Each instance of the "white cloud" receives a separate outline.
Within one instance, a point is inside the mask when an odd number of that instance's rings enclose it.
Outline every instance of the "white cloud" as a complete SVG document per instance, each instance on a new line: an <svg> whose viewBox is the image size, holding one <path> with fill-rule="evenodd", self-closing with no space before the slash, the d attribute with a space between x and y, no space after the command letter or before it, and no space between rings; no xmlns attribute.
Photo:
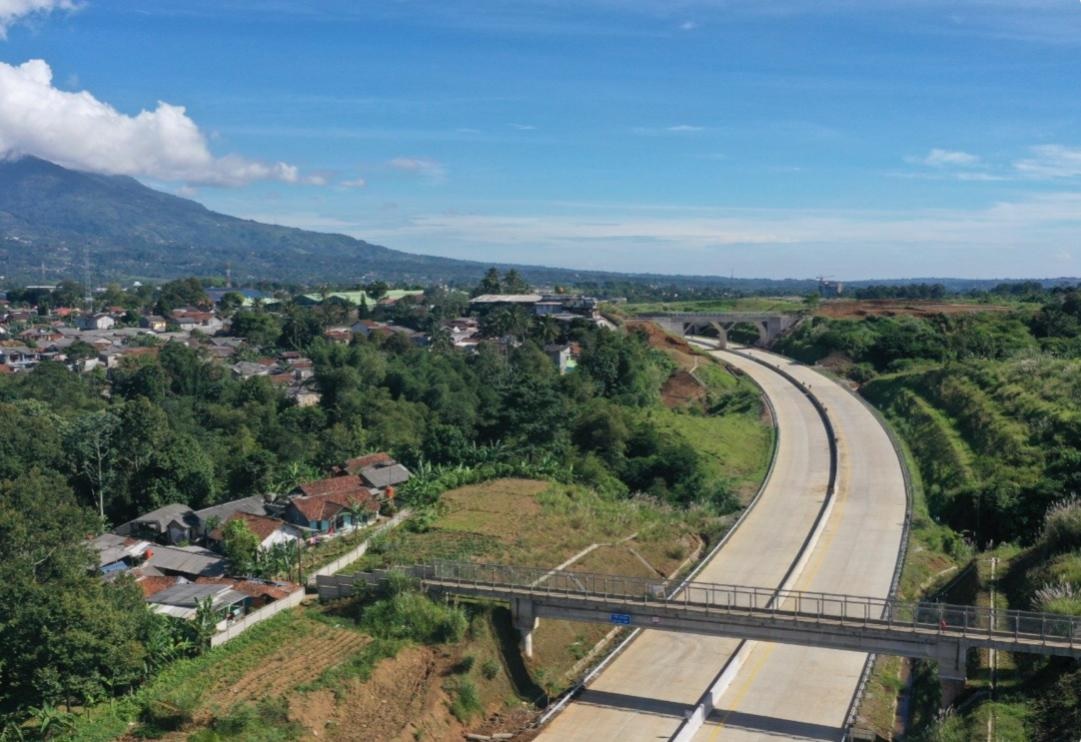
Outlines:
<svg viewBox="0 0 1081 742"><path fill-rule="evenodd" d="M537 126L525 124L515 123L511 123L510 126L516 130L525 131L531 131L536 130Z"/></svg>
<svg viewBox="0 0 1081 742"><path fill-rule="evenodd" d="M6 38L8 29L15 23L26 17L37 14L46 14L55 10L75 10L78 6L71 0L0 0L0 38Z"/></svg>
<svg viewBox="0 0 1081 742"><path fill-rule="evenodd" d="M1072 148L1057 144L1036 146L1029 149L1033 156L1014 163L1016 170L1026 177L1046 179L1055 178L1067 178L1081 176L1081 148Z"/></svg>
<svg viewBox="0 0 1081 742"><path fill-rule="evenodd" d="M393 169L422 176L434 182L442 182L446 177L446 169L442 164L434 160L415 157L396 157L388 162Z"/></svg>
<svg viewBox="0 0 1081 742"><path fill-rule="evenodd" d="M206 136L186 113L186 108L159 101L154 111L144 110L133 116L124 114L85 91L68 93L53 86L51 67L44 61L37 58L16 66L0 63L0 156L9 157L33 155L70 168L101 173L141 176L159 180L223 186L236 186L259 180L274 180L291 183L301 181L297 167L283 162L267 163L232 154L216 158L209 150Z"/></svg>
<svg viewBox="0 0 1081 742"><path fill-rule="evenodd" d="M981 159L977 156L966 152L949 150L938 148L932 148L927 155L916 157L907 157L906 161L913 164L919 164L934 167L973 167L981 164Z"/></svg>
<svg viewBox="0 0 1081 742"><path fill-rule="evenodd" d="M364 188L367 184L364 178L360 177L358 177L351 179L341 180L338 185L343 188L350 189L355 189Z"/></svg>
<svg viewBox="0 0 1081 742"><path fill-rule="evenodd" d="M679 29L683 31L691 31L697 29L700 25L694 21L689 20L684 22L679 25Z"/></svg>
<svg viewBox="0 0 1081 742"><path fill-rule="evenodd" d="M675 133L692 133L704 131L704 127L685 124L678 124L680 125L668 126L667 131Z"/></svg>

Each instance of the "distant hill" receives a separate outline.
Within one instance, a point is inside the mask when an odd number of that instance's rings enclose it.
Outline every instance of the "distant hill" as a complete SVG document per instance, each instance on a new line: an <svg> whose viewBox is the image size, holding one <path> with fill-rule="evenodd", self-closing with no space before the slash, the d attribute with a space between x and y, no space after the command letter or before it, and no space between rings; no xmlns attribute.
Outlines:
<svg viewBox="0 0 1081 742"><path fill-rule="evenodd" d="M89 245L95 275L110 277L161 278L195 275L221 275L229 263L239 278L291 281L345 280L374 275L398 281L465 278L481 275L483 264L404 253L338 234L326 234L244 220L210 211L198 203L148 188L131 177L98 175L69 170L35 157L0 162L0 271L9 278L22 276L40 278L43 261L50 279L83 275L83 245Z"/></svg>
<svg viewBox="0 0 1081 742"><path fill-rule="evenodd" d="M187 276L221 276L228 264L241 282L264 280L303 284L356 282L376 278L397 282L473 284L490 264L401 252L341 234L320 233L256 222L213 212L196 202L151 189L132 178L77 172L34 157L0 161L0 275L6 283L33 281L48 280L84 277L84 247L89 248L94 282L124 279L166 279ZM533 284L596 284L629 282L682 287L721 287L748 293L805 294L817 288L814 280L735 279L712 276L680 276L573 270L547 267L497 264L502 270L514 266ZM956 289L992 286L996 282L956 279L930 279ZM846 282L853 287L878 281Z"/></svg>

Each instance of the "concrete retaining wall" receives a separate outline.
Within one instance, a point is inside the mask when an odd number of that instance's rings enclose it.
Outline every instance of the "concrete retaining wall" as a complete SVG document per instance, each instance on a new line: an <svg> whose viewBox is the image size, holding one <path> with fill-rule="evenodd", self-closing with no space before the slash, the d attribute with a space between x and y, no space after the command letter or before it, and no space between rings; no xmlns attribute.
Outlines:
<svg viewBox="0 0 1081 742"><path fill-rule="evenodd" d="M305 590L298 589L288 596L252 612L240 620L229 624L224 630L212 636L210 642L211 647L219 646L235 638L251 627L268 619L283 611L299 605L305 597Z"/></svg>
<svg viewBox="0 0 1081 742"><path fill-rule="evenodd" d="M309 586L315 586L317 577L332 575L349 565L357 561L366 554L372 539L395 527L411 515L412 511L408 509L404 509L376 528L368 538L351 551L317 570L311 573L306 583Z"/></svg>

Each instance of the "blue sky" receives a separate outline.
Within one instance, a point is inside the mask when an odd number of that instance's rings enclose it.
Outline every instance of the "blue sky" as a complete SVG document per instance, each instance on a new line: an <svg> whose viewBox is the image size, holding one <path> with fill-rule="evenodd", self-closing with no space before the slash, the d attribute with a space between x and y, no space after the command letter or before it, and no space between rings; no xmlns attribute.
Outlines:
<svg viewBox="0 0 1081 742"><path fill-rule="evenodd" d="M1061 0L618 0L275 2L0 0L6 37L0 45L0 152L39 155L80 169L129 174L227 213L324 231L340 231L402 250L477 259L617 270L775 277L1081 276L1081 2Z"/></svg>

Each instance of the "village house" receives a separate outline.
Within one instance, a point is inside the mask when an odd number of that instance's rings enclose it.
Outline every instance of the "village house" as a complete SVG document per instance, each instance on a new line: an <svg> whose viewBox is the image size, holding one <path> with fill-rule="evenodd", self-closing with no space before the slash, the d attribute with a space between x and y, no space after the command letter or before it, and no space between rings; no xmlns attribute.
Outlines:
<svg viewBox="0 0 1081 742"><path fill-rule="evenodd" d="M145 558L146 551L154 545L148 541L119 535L112 533L105 533L90 541L90 546L98 555L98 569L102 575L126 571L142 563Z"/></svg>
<svg viewBox="0 0 1081 742"><path fill-rule="evenodd" d="M236 512L207 535L207 541L211 546L220 547L223 542L224 529L228 523L237 520L243 521L259 540L261 550L268 550L279 544L290 544L303 539L303 533L295 526L282 520L273 517L242 512Z"/></svg>
<svg viewBox="0 0 1081 742"><path fill-rule="evenodd" d="M379 504L374 494L364 486L360 478L355 476L342 476L301 484L289 499L284 516L290 523L324 534L355 528L370 522L378 515Z"/></svg>
<svg viewBox="0 0 1081 742"><path fill-rule="evenodd" d="M139 326L155 333L163 333L167 330L168 324L166 318L156 315L147 315L140 318L139 322Z"/></svg>
<svg viewBox="0 0 1081 742"><path fill-rule="evenodd" d="M224 325L223 321L212 312L188 308L175 309L172 314L173 321L184 331L189 331L197 330L210 336L222 329Z"/></svg>
<svg viewBox="0 0 1081 742"><path fill-rule="evenodd" d="M409 480L412 476L410 471L385 452L378 452L349 459L333 470L340 476L358 476L365 487L389 499L393 499L395 488Z"/></svg>
<svg viewBox="0 0 1081 742"><path fill-rule="evenodd" d="M148 568L159 574L182 576L193 580L201 576L222 576L226 570L226 560L221 556L201 547L194 546L180 547L153 545L144 553L146 558L141 567L145 574Z"/></svg>
<svg viewBox="0 0 1081 742"><path fill-rule="evenodd" d="M194 619L202 602L209 599L212 610L224 620L238 618L246 613L252 601L251 597L227 584L204 584L187 582L179 583L153 594L146 599L154 612L186 620Z"/></svg>
<svg viewBox="0 0 1081 742"><path fill-rule="evenodd" d="M138 537L173 545L197 540L199 536L199 521L195 514L188 506L174 503L162 507L138 517L118 527L113 532L120 535Z"/></svg>
<svg viewBox="0 0 1081 742"><path fill-rule="evenodd" d="M117 321L110 315L105 313L98 313L81 317L78 322L78 328L85 330L107 330L113 328Z"/></svg>

